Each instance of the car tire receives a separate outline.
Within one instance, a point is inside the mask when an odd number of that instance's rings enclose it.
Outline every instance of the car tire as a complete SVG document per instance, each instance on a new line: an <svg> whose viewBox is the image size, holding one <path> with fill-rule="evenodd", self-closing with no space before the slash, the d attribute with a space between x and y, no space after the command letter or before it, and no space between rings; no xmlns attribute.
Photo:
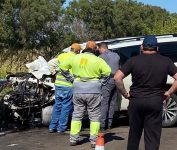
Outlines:
<svg viewBox="0 0 177 150"><path fill-rule="evenodd" d="M53 109L53 106L48 106L42 109L42 124L45 126L49 126L50 122Z"/></svg>
<svg viewBox="0 0 177 150"><path fill-rule="evenodd" d="M164 127L169 127L174 126L177 122L177 95L173 94L170 99L166 102L165 101L163 107L163 111L162 120L163 118L162 125Z"/></svg>

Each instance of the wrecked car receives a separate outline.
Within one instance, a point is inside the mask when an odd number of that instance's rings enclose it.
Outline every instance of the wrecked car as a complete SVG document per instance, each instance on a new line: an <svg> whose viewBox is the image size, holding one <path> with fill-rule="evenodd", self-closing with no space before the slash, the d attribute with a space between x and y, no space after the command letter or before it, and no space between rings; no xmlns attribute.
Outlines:
<svg viewBox="0 0 177 150"><path fill-rule="evenodd" d="M52 106L54 102L54 87L55 75L52 75L49 69L48 64L43 57L40 56L38 59L31 63L25 65L29 68L29 73L19 72L15 74L11 74L7 76L7 79L5 83L2 83L2 88L6 88L4 87L9 86L12 88L12 91L4 96L0 101L1 112L0 113L1 118L0 119L1 124L0 125L3 129L3 127L8 127L10 123L14 125L14 127L27 126L34 126L42 124L44 125L48 125L50 116L52 111ZM47 115L47 119L46 121L46 117Z"/></svg>

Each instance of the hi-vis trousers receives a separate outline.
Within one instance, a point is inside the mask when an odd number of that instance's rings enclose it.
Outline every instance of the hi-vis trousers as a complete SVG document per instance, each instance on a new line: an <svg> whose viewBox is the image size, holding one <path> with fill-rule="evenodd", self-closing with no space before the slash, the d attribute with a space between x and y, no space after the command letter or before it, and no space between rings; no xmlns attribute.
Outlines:
<svg viewBox="0 0 177 150"><path fill-rule="evenodd" d="M81 128L82 123L81 122L84 115L84 113L87 109L90 121L90 140L91 142L95 142L98 135L98 134L100 127L100 108L101 98L101 94L97 93L95 94L74 94L73 96L74 110L72 118L71 127L70 137L70 141L75 141L79 140L79 135Z"/></svg>

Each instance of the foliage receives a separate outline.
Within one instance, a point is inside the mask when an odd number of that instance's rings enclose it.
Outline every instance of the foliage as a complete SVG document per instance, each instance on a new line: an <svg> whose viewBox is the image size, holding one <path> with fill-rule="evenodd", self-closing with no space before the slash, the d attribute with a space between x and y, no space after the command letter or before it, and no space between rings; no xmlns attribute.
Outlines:
<svg viewBox="0 0 177 150"><path fill-rule="evenodd" d="M40 48L53 47L57 45L60 40L61 39L62 39L63 24L61 20L63 14L62 13L62 5L64 1L62 0L37 0L39 1L33 0L7 0L1 5L2 7L0 17L1 22L0 23L0 30L1 34L0 39L0 43L3 47L10 49L21 49L26 50L35 48L40 49Z"/></svg>
<svg viewBox="0 0 177 150"><path fill-rule="evenodd" d="M7 94L11 93L13 89L12 88L10 85L5 86L2 90L1 88L0 95L0 99L6 95Z"/></svg>
<svg viewBox="0 0 177 150"><path fill-rule="evenodd" d="M153 6L145 5L134 0L74 0L66 7L63 6L65 0L0 0L0 60L1 66L5 65L1 63L8 61L9 70L13 69L15 64L22 63L21 65L29 61L35 56L42 55L48 60L56 55L60 51L75 42L81 43L90 40L104 40L114 38L129 36L139 36L147 34L162 34L177 33L177 14L172 14L162 8ZM23 69L20 65L16 65L15 69Z"/></svg>
<svg viewBox="0 0 177 150"><path fill-rule="evenodd" d="M66 13L67 11L68 18L70 18L70 20L75 20L73 19L77 18L83 21L87 27L86 34L91 34L87 36L95 40L105 39L114 37L113 28L115 27L113 22L112 18L114 18L114 12L113 14L114 8L114 2L111 0L82 0L78 1L73 1L69 7L68 7Z"/></svg>
<svg viewBox="0 0 177 150"><path fill-rule="evenodd" d="M69 17L70 23L77 18L77 19L82 20L84 25L86 26L85 30L88 38L89 37L96 40L100 40L120 37L131 36L138 36L148 34L161 34L174 33L176 32L175 27L171 27L177 25L173 24L172 26L172 22L176 22L174 15L161 8L142 4L135 1L129 0L130 1L124 0L85 0L77 0L79 1L74 0L68 7L66 11L67 19Z"/></svg>

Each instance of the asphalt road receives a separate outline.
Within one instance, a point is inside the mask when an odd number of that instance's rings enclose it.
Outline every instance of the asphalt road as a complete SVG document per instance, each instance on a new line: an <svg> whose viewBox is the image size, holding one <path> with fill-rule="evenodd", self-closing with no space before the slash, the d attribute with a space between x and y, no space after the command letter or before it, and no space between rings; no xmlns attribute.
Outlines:
<svg viewBox="0 0 177 150"><path fill-rule="evenodd" d="M43 127L41 128L36 128L28 130L12 133L0 136L0 150L90 150L90 143L88 138L89 136L89 132L86 128L85 130L81 132L81 136L82 140L81 144L77 146L69 146L69 134L62 135L55 133L48 133L48 128ZM105 150L126 150L128 133L129 127L127 122L123 124L114 128L110 130L105 133ZM176 127L172 127L174 128L163 128L161 142L160 150L172 150L176 149L177 145L177 131ZM140 145L140 150L144 150L144 148L143 137L142 137Z"/></svg>

